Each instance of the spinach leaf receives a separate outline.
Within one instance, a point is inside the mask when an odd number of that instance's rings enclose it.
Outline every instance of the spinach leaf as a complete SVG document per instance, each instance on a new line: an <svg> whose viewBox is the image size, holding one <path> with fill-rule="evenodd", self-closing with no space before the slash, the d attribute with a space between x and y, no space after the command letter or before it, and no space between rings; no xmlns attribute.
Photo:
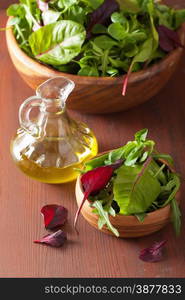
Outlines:
<svg viewBox="0 0 185 300"><path fill-rule="evenodd" d="M82 45L85 39L85 31L83 26L77 23L72 21L63 20L55 23L50 24L43 27L38 30L30 35L29 39L29 43L33 53L35 57L41 61L49 64L58 65L65 64L69 62L76 56L80 53L81 49L81 45Z"/></svg>

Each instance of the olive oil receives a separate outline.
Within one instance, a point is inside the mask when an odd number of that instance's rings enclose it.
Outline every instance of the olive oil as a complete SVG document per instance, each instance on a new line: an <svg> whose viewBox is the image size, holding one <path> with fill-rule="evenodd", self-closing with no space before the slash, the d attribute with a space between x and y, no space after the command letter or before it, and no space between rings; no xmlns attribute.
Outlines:
<svg viewBox="0 0 185 300"><path fill-rule="evenodd" d="M37 95L29 98L22 103L19 112L19 117L20 127L11 143L11 153L14 160L19 169L32 178L45 183L60 183L69 182L75 179L79 173L78 169L82 169L84 162L96 156L98 150L97 141L92 131L83 123L72 119L68 114L65 107L66 100L68 96L74 88L74 83L66 78L62 77L55 77L44 82L36 91Z"/></svg>
<svg viewBox="0 0 185 300"><path fill-rule="evenodd" d="M85 161L89 160L97 154L98 148L96 139L92 133L90 138L88 140L88 144L81 153L75 153L78 158L78 162L69 163L63 167L60 166L60 158L55 159L55 166L47 166L46 161L44 164L42 160L44 156L43 154L38 154L37 152L37 157L36 162L30 158L28 158L26 154L23 154L24 151L20 151L19 147L20 145L21 135L19 132L11 144L11 152L15 162L19 169L27 175L32 178L42 182L56 184L68 182L75 180L79 174L78 169L82 169ZM30 149L27 149L28 154ZM58 146L60 143L58 141ZM38 161L40 157L40 162Z"/></svg>

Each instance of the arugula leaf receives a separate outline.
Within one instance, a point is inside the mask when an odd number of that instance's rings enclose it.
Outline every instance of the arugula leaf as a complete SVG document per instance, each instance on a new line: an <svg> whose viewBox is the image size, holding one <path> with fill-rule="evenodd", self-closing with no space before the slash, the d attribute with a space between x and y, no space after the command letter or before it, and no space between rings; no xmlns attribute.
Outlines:
<svg viewBox="0 0 185 300"><path fill-rule="evenodd" d="M139 130L141 131L136 132L135 136L135 140L139 143L145 142L148 134L148 129L144 128L146 129Z"/></svg>
<svg viewBox="0 0 185 300"><path fill-rule="evenodd" d="M109 219L109 214L108 212L104 210L102 203L103 202L98 200L94 202L93 202L92 206L95 207L98 213L99 217L98 225L100 229L106 224L108 229L116 236L119 237L119 233L117 229L112 225Z"/></svg>
<svg viewBox="0 0 185 300"><path fill-rule="evenodd" d="M29 43L33 53L36 58L46 63L55 65L59 65L68 63L73 58L79 54L81 49L81 46L85 39L85 31L83 26L75 22L65 20L47 25L41 28L35 32L30 35L29 39Z"/></svg>

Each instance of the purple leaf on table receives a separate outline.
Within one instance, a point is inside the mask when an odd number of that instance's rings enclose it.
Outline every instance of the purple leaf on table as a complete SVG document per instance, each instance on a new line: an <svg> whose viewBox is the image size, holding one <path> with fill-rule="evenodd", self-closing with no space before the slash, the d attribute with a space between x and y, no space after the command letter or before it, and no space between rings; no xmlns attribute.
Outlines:
<svg viewBox="0 0 185 300"><path fill-rule="evenodd" d="M162 251L167 241L165 240L163 241L154 243L151 247L141 250L139 258L144 261L147 262L157 262L162 260L163 259L163 255Z"/></svg>
<svg viewBox="0 0 185 300"><path fill-rule="evenodd" d="M46 244L47 245L54 247L62 247L66 241L67 240L67 236L66 233L61 230L59 230L51 234L49 234L45 236L39 240L35 240L34 243Z"/></svg>

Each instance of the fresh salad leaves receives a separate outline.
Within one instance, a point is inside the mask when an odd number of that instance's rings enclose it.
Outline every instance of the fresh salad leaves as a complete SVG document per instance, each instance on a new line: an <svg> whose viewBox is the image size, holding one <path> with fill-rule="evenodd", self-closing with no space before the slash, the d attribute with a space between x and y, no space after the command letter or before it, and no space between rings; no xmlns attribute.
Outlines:
<svg viewBox="0 0 185 300"><path fill-rule="evenodd" d="M72 21L64 20L47 25L32 33L29 38L29 43L32 51L35 57L39 60L43 62L58 65L65 64L69 63L72 59L80 53L81 47L85 39L85 33L84 29L82 25Z"/></svg>
<svg viewBox="0 0 185 300"><path fill-rule="evenodd" d="M180 179L179 175L175 173L173 166L173 160L171 156L167 154L158 153L155 149L155 142L151 140L147 139L148 129L143 129L136 133L134 141L129 141L126 145L97 157L85 163L84 173L81 178L82 186L84 190L84 198L81 204L80 209L82 208L84 201L88 198L92 207L96 209L92 210L99 216L99 228L105 226L117 236L119 236L115 228L110 224L109 215L114 217L116 214L127 215L133 215L141 222L143 222L147 214L153 211L157 210L170 204L172 209L172 220L176 234L180 233L181 220L180 210L175 198L180 186Z"/></svg>
<svg viewBox="0 0 185 300"><path fill-rule="evenodd" d="M176 31L185 20L185 10L176 10L153 0L44 0L19 0L19 4L11 4L7 11L7 16L12 16L9 25L13 27L14 34L20 47L31 57L50 66L57 70L84 76L93 76L97 77L102 76L120 76L125 73L122 95L125 95L130 73L140 70L144 67L154 63L163 57L169 52L182 45Z"/></svg>

